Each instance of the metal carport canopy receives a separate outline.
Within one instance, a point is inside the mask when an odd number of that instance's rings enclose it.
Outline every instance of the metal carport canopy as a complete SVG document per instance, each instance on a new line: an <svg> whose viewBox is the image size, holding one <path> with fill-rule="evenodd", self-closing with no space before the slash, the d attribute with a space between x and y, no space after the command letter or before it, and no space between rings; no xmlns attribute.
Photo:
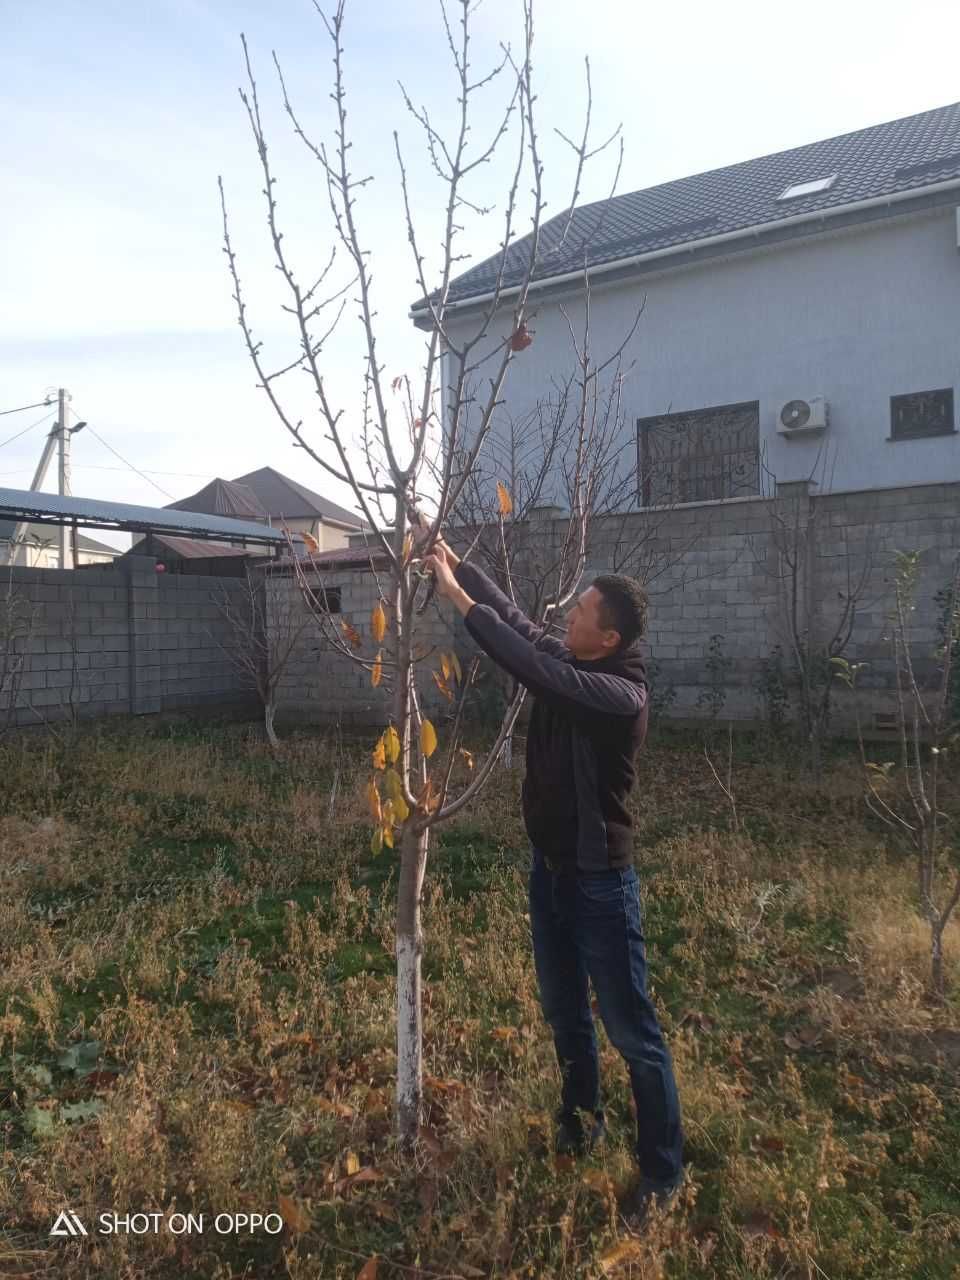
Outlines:
<svg viewBox="0 0 960 1280"><path fill-rule="evenodd" d="M266 545L279 548L287 542L285 532L250 521L238 520L210 514L149 507L33 491L0 488L0 518L22 522L146 533L152 532L183 535L215 541L233 540Z"/></svg>

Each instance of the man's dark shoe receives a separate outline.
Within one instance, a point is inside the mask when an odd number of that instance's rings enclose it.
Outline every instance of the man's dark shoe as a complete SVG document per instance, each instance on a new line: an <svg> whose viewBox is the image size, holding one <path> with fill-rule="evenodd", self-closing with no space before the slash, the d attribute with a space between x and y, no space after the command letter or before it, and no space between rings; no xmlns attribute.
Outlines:
<svg viewBox="0 0 960 1280"><path fill-rule="evenodd" d="M558 1156L579 1157L589 1153L597 1145L603 1141L606 1135L606 1124L602 1113L594 1114L591 1122L589 1133L586 1132L579 1112L568 1114L561 1112L556 1115L557 1127L555 1150Z"/></svg>
<svg viewBox="0 0 960 1280"><path fill-rule="evenodd" d="M666 1212L673 1204L682 1185L683 1179L682 1175L670 1183L657 1182L649 1178L641 1177L638 1183L623 1199L620 1204L620 1216L627 1230L635 1234L643 1230L655 1212Z"/></svg>

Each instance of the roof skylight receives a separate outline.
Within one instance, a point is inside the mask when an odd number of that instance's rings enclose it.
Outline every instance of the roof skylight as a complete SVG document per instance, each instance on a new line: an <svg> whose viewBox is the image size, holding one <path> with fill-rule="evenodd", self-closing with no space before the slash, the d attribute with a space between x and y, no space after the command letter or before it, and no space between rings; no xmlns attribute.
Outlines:
<svg viewBox="0 0 960 1280"><path fill-rule="evenodd" d="M801 183L794 184L786 188L777 199L784 200L819 192L828 189L834 182L839 174L835 173L827 177Z"/></svg>

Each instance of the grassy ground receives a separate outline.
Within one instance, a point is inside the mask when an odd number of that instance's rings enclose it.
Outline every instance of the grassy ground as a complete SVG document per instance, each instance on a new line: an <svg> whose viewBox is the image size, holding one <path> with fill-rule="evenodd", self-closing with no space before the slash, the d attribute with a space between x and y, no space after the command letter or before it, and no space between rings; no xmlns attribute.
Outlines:
<svg viewBox="0 0 960 1280"><path fill-rule="evenodd" d="M0 748L0 1275L80 1277L427 1277L847 1277L947 1280L960 1276L960 1087L960 928L947 938L951 1004L938 1010L925 1002L926 944L911 867L864 818L853 760L838 753L819 790L797 773L793 752L745 739L733 770L743 830L735 832L695 738L659 737L643 754L637 849L652 988L674 1056L687 1132L688 1180L676 1211L638 1243L618 1234L614 1196L630 1179L631 1103L621 1060L601 1041L612 1139L602 1156L558 1165L550 1153L557 1084L553 1051L539 1016L525 913L526 848L517 818L519 774L503 774L482 807L446 830L433 855L426 904L428 1120L419 1161L403 1163L392 1141L393 1016L392 925L396 867L388 853L372 859L357 779L348 779L330 816L331 747L321 735L291 738L284 768L271 762L252 727L135 724L92 730L71 746L31 734ZM203 1233L101 1234L102 1213L203 1213ZM282 1232L215 1232L216 1213L282 1214ZM87 1238L49 1238L54 1217L68 1207L88 1225Z"/></svg>

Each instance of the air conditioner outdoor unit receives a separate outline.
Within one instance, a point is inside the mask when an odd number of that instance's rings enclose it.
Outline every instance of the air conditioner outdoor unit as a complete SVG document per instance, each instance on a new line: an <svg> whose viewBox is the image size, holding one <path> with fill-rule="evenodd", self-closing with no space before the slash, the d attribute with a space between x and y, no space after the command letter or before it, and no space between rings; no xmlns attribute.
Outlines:
<svg viewBox="0 0 960 1280"><path fill-rule="evenodd" d="M785 403L780 410L777 426L778 432L785 436L797 436L821 432L827 428L829 420L828 407L823 396L804 399L794 399Z"/></svg>

